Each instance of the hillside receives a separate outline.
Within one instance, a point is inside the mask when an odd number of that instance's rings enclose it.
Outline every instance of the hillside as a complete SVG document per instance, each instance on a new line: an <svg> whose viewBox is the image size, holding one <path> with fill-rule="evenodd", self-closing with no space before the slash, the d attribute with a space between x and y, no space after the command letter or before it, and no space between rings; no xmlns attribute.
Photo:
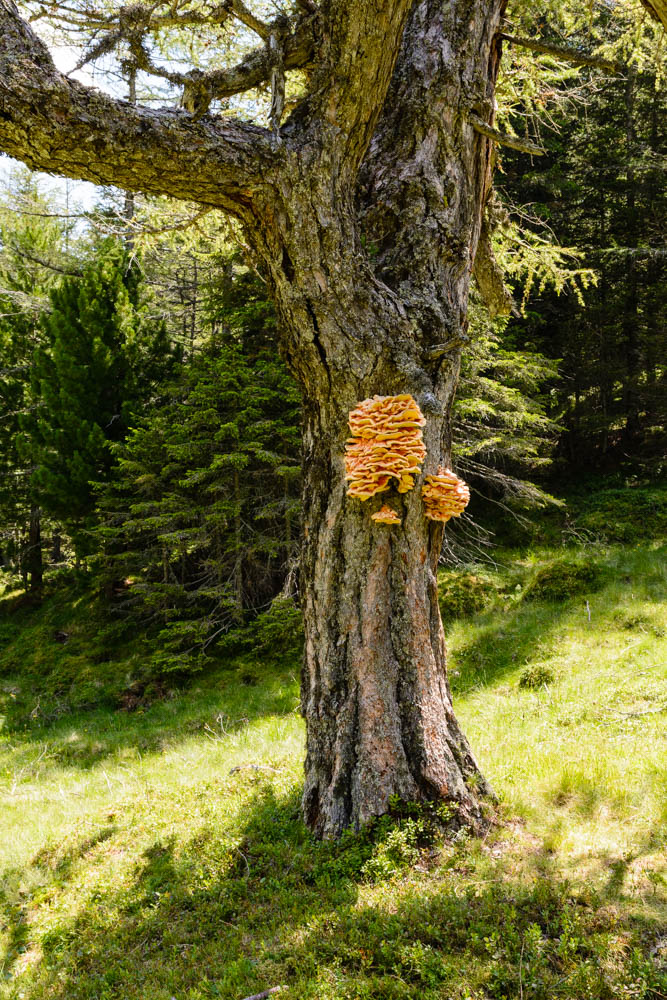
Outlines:
<svg viewBox="0 0 667 1000"><path fill-rule="evenodd" d="M261 661L251 654L221 663L180 686L162 683L131 697L132 670L140 674L140 646L126 647L115 661L101 655L95 596L82 587L68 604L61 588L38 609L19 608L10 594L2 617L0 765L1 825L0 997L72 1000L202 1000L213 996L236 1000L281 984L286 997L328 999L409 997L447 1000L657 997L667 994L664 739L667 628L665 546L647 541L633 546L592 546L499 555L497 564L442 575L456 711L499 798L496 824L483 842L441 839L430 816L405 804L368 834L335 845L313 842L298 815L304 735L298 711L298 655ZM91 708L96 689L104 702Z"/></svg>

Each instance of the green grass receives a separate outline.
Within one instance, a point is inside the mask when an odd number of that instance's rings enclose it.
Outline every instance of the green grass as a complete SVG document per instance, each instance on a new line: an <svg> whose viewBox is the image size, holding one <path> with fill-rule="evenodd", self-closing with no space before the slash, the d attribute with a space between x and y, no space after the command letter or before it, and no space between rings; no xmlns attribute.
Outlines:
<svg viewBox="0 0 667 1000"><path fill-rule="evenodd" d="M500 799L499 823L483 841L437 842L418 815L383 821L373 832L335 845L314 843L299 819L304 732L298 712L298 663L237 660L195 677L188 689L167 688L129 713L110 706L77 707L76 670L81 669L89 692L120 690L135 650L95 665L85 654L97 626L81 595L69 613L61 594L40 610L19 611L20 632L10 629L17 616L0 619L6 642L0 656L0 904L0 998L6 1000L203 1000L214 996L236 1000L276 985L289 987L281 996L317 1000L418 998L426 1000L611 1000L667 996L665 845L666 548L647 542L632 548L591 546L565 552L568 562L594 563L600 574L594 589L554 602L523 598L540 571L563 558L561 550L506 556L498 569L471 567L472 576L484 577L486 611L448 622L451 676L457 713ZM76 644L53 647L53 628L69 629ZM527 669L538 676L537 686L520 685ZM53 657L68 676L59 687Z"/></svg>

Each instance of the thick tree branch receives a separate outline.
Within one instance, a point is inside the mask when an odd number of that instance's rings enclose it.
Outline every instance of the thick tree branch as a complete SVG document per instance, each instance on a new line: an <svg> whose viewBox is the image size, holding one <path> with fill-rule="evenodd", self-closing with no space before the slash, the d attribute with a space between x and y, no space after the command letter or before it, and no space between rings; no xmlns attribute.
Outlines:
<svg viewBox="0 0 667 1000"><path fill-rule="evenodd" d="M120 22L114 21L107 33L90 46L74 69L78 69L103 55L123 41L128 44L138 68L147 73L164 79L188 91L197 90L208 100L222 100L264 84L270 79L275 65L275 60L268 45L252 50L235 66L207 72L197 69L185 73L157 65L146 48L145 35L161 25L165 18L156 19L144 8L126 8ZM257 33L266 31L266 40L275 39L281 51L281 63L285 70L301 69L308 66L314 58L314 16L293 22L281 19L259 28ZM184 106L188 107L191 98L186 93ZM223 4L215 12L227 9ZM169 15L170 22L179 15ZM200 23L198 19L190 23Z"/></svg>
<svg viewBox="0 0 667 1000"><path fill-rule="evenodd" d="M347 171L355 175L368 146L387 91L400 46L406 19L414 0L394 0L387 2L375 0L325 0L320 8L322 46L316 72L312 81L313 107L324 127L331 126L335 134L343 133L348 140L339 146L343 151Z"/></svg>
<svg viewBox="0 0 667 1000"><path fill-rule="evenodd" d="M532 155L545 155L545 150L528 140L512 136L498 131L473 114L468 114L469 120L475 130L498 143Z"/></svg>
<svg viewBox="0 0 667 1000"><path fill-rule="evenodd" d="M667 0L641 0L642 5L647 9L653 18L661 23L667 30Z"/></svg>
<svg viewBox="0 0 667 1000"><path fill-rule="evenodd" d="M622 72L624 68L623 64L606 60L600 57L592 56L569 47L555 45L538 40L514 36L506 33L501 33L500 38L515 45L526 48L537 53L550 55L576 65L589 66L605 70L612 73Z"/></svg>
<svg viewBox="0 0 667 1000"><path fill-rule="evenodd" d="M0 0L0 149L38 169L103 184L185 199L230 210L251 204L254 191L268 189L280 155L266 130L226 118L194 123L185 112L169 110L155 111L133 106L63 77L55 68L47 48L18 13L13 0Z"/></svg>

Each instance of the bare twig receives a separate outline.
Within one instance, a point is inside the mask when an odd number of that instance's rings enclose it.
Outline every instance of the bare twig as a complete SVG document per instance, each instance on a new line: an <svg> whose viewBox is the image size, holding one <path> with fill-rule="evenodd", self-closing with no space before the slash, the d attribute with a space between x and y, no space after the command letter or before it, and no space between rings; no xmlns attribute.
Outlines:
<svg viewBox="0 0 667 1000"><path fill-rule="evenodd" d="M504 40L537 53L551 55L576 65L589 66L605 70L612 73L618 73L624 70L623 64L606 60L600 57L592 56L566 46L558 46L535 39L522 38L502 32L499 37Z"/></svg>
<svg viewBox="0 0 667 1000"><path fill-rule="evenodd" d="M546 151L539 146L529 140L523 139L505 134L498 131L475 115L469 114L468 117L475 130L484 135L501 144L532 155L545 155Z"/></svg>

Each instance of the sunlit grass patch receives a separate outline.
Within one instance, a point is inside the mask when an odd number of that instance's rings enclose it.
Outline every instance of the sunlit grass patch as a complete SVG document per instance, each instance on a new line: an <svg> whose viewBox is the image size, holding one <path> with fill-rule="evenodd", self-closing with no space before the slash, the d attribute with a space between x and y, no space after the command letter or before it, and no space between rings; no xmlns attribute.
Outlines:
<svg viewBox="0 0 667 1000"><path fill-rule="evenodd" d="M597 592L558 605L518 601L505 613L482 617L472 624L458 624L452 632L451 654L458 711L485 770L509 808L526 817L570 867L596 852L604 864L610 855L641 850L651 855L663 844L667 782L664 733L667 710L667 662L664 547L609 551L599 554L607 584ZM521 682L531 671L537 682L532 686ZM540 671L551 681L538 684Z"/></svg>
<svg viewBox="0 0 667 1000"><path fill-rule="evenodd" d="M131 712L102 707L0 728L0 999L5 1000L236 1000L283 983L286 997L334 1000L413 998L421 1000L653 1000L667 994L667 973L661 949L667 913L665 875L665 625L664 549L649 545L572 553L568 558L599 560L604 582L600 589L561 601L523 600L523 590L539 567L562 556L546 550L485 574L492 580L493 603L478 614L457 620L448 629L456 713L500 799L498 824L484 840L438 841L416 812L335 844L316 843L300 821L304 729L298 711L298 663L231 662ZM521 677L537 668L550 671L551 680L521 686ZM2 677L4 698L18 681Z"/></svg>

